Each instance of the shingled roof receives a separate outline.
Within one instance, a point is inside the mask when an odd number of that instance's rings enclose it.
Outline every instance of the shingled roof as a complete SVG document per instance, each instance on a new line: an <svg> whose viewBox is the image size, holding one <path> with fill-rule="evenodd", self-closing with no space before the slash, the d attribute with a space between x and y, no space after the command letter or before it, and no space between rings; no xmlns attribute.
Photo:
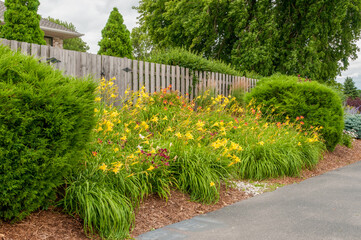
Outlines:
<svg viewBox="0 0 361 240"><path fill-rule="evenodd" d="M52 22L46 19L42 18L41 17L40 23L40 27L44 32L46 36L58 37L63 39L74 38L83 36L83 34L77 32L67 28L63 26ZM4 12L7 10L3 1L0 1L0 21L4 23Z"/></svg>

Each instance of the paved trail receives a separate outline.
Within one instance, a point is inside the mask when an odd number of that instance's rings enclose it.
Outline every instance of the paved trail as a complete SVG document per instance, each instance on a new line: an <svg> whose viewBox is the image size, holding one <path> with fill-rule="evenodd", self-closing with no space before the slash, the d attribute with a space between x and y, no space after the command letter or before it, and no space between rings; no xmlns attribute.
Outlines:
<svg viewBox="0 0 361 240"><path fill-rule="evenodd" d="M361 162L353 164L306 180L298 184L293 184L280 188L273 192L263 194L204 215L198 216L192 219L173 224L151 232L145 233L137 238L141 240L257 240L361 240Z"/></svg>

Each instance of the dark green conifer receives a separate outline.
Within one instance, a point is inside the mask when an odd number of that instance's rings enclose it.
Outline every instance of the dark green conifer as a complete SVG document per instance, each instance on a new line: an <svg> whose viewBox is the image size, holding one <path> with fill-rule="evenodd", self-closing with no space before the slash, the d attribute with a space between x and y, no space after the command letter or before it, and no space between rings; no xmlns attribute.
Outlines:
<svg viewBox="0 0 361 240"><path fill-rule="evenodd" d="M102 40L98 44L100 47L98 54L111 56L132 58L132 47L130 37L130 33L127 29L123 22L124 22L122 15L119 12L117 8L113 8L113 10L110 15L106 25L102 31Z"/></svg>
<svg viewBox="0 0 361 240"><path fill-rule="evenodd" d="M44 39L44 32L40 28L39 23L41 18L39 14L37 14L38 8L40 4L39 0L5 0L5 5L7 9L4 14L4 21L5 23L1 29L1 36L6 39L19 41L31 43L41 44L45 45L46 43Z"/></svg>
<svg viewBox="0 0 361 240"><path fill-rule="evenodd" d="M357 86L356 88L355 83L352 78L348 77L345 79L344 86L344 94L349 97L354 98L358 97L359 93L358 95Z"/></svg>

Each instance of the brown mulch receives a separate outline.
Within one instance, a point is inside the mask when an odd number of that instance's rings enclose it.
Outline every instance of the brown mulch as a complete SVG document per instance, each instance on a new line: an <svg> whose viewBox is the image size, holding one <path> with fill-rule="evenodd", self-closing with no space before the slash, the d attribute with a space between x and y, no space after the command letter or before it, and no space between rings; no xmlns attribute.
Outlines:
<svg viewBox="0 0 361 240"><path fill-rule="evenodd" d="M177 191L172 191L170 196L167 202L154 195L148 197L141 205L136 215L135 228L132 233L132 237L136 236L145 232L158 228L218 209L249 197L244 192L234 189L226 189L222 186L219 203L212 205L203 205L199 203L191 202L188 196ZM68 240L83 240L88 239L84 232L81 220L62 213L56 210L48 210L35 212L25 219L15 224L4 223L0 223L0 240L56 240L61 239ZM353 148L349 149L345 147L338 146L333 153L324 153L324 159L312 170L304 170L299 178L289 177L284 177L265 181L272 184L276 183L284 185L302 181L308 178L322 174L326 172L361 160L361 140L356 140L353 144ZM100 239L97 237L91 239Z"/></svg>

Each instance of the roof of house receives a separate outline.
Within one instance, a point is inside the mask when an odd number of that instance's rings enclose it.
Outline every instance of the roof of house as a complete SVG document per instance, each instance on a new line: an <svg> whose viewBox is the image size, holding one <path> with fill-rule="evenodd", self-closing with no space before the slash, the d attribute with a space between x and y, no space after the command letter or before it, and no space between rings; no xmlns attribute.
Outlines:
<svg viewBox="0 0 361 240"><path fill-rule="evenodd" d="M46 37L47 36L54 37L58 37L62 39L74 38L83 36L83 34L77 32L69 29L61 25L52 22L46 19L42 18L41 17L40 23L40 27L44 32ZM0 21L4 22L4 12L7 10L3 1L0 1Z"/></svg>

